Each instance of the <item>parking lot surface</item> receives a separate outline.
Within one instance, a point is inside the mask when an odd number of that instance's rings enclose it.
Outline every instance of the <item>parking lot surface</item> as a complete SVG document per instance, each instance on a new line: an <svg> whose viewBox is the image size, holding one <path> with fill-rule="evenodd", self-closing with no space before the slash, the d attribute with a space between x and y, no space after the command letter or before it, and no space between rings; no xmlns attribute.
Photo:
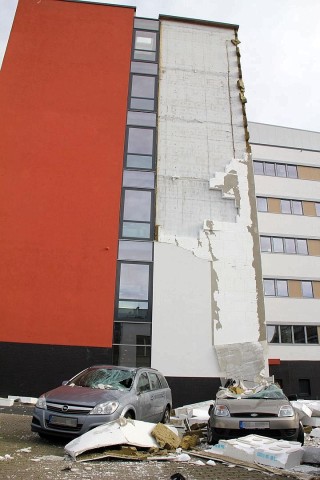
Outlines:
<svg viewBox="0 0 320 480"><path fill-rule="evenodd" d="M244 479L251 480L269 480L272 476L260 472L239 467L232 467L219 463L214 466L178 462L158 461L141 462L108 460L89 462L74 462L65 456L64 447L66 441L50 440L44 440L30 430L32 407L20 406L0 409L0 458L6 458L0 461L0 480L15 479L39 480L52 479L56 480L89 479L162 480L168 480L174 473L180 473L187 480L240 480ZM290 475L282 478L293 479Z"/></svg>

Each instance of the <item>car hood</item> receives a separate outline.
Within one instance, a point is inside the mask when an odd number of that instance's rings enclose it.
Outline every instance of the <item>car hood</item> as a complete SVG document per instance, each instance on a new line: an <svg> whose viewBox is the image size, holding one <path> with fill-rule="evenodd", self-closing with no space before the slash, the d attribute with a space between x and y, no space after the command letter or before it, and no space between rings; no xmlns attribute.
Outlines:
<svg viewBox="0 0 320 480"><path fill-rule="evenodd" d="M288 401L285 399L222 399L224 400L218 399L215 405L223 405L227 406L231 414L252 413L250 412L259 413L273 414L277 415L281 406L288 405Z"/></svg>
<svg viewBox="0 0 320 480"><path fill-rule="evenodd" d="M99 403L110 401L118 401L120 397L122 399L127 396L129 392L109 389L108 390L94 389L86 387L70 386L61 386L50 391L45 394L46 400L48 402L69 404L85 406L94 406Z"/></svg>

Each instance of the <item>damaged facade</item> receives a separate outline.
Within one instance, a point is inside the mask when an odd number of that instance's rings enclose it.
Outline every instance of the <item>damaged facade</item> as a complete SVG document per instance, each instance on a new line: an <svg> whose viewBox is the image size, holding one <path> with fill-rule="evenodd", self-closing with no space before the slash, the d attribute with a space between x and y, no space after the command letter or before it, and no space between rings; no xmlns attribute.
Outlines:
<svg viewBox="0 0 320 480"><path fill-rule="evenodd" d="M1 274L2 301L1 358L2 394L23 392L36 396L89 365L97 363L128 365L151 365L165 374L172 389L175 405L212 398L227 370L222 368L223 361L230 352L239 351L238 362L260 369L267 361L266 336L259 241L252 163L248 138L244 91L236 25L164 16L156 20L135 17L135 8L55 0L20 0L3 64L0 94L3 169L2 188L4 210L1 235L2 259ZM259 351L259 361L252 353Z"/></svg>

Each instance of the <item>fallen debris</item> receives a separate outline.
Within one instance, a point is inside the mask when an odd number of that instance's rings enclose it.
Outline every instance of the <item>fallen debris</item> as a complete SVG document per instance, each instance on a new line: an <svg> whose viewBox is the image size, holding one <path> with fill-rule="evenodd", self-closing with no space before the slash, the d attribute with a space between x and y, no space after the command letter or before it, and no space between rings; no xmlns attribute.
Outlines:
<svg viewBox="0 0 320 480"><path fill-rule="evenodd" d="M180 439L177 433L175 433L166 426L160 423L159 423L152 429L151 434L156 440L160 448L173 449L177 449L180 445Z"/></svg>

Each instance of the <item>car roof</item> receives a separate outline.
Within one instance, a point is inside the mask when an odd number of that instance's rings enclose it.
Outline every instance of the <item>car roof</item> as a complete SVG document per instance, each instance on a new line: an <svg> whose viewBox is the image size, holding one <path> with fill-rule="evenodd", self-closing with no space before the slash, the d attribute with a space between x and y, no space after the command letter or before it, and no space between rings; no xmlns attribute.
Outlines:
<svg viewBox="0 0 320 480"><path fill-rule="evenodd" d="M150 367L130 367L114 365L96 364L98 365L93 365L89 367L88 368L88 369L101 368L112 369L116 369L123 370L132 371L136 372L140 370L144 370L151 371L159 373L158 370L154 369Z"/></svg>

